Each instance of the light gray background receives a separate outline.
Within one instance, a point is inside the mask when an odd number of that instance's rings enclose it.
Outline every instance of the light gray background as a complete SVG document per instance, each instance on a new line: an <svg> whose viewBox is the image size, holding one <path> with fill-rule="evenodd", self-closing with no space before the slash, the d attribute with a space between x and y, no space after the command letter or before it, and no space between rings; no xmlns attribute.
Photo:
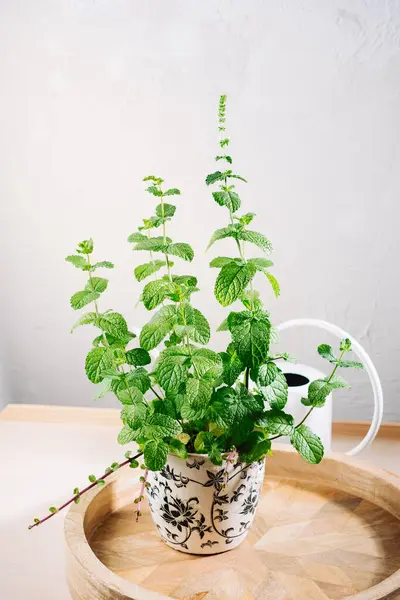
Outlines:
<svg viewBox="0 0 400 600"><path fill-rule="evenodd" d="M275 301L264 279L257 283L276 322L299 316L322 317L344 327L361 341L374 360L385 386L385 420L400 419L398 286L400 161L400 10L398 1L292 1L96 0L0 0L0 186L2 209L1 403L11 402L92 405L93 387L86 381L82 364L94 332L82 329L68 334L75 319L67 298L83 286L84 275L63 262L79 239L94 236L97 258L115 261L110 289L100 306L124 312L132 329L151 316L134 307L141 288L131 274L140 257L131 253L125 238L152 209L153 199L143 192L142 176L156 172L183 191L170 233L178 241L191 240L197 256L189 270L197 273L203 291L194 299L215 328L227 313L211 296L215 271L208 269L204 250L213 228L226 224L226 213L214 203L202 180L213 168L217 145L215 118L219 93L228 93L229 124L235 168L250 180L240 189L245 209L259 214L255 226L268 234L275 245L276 274L282 285L282 297ZM337 396L335 418L362 420L371 417L371 394L365 374L353 375L354 390ZM331 341L327 335L305 330L284 335L285 347L305 362L324 367L314 350L318 342ZM228 252L232 247L228 241L210 253L210 257ZM219 333L213 337L214 348L221 349L225 338ZM117 406L111 398L100 405Z"/></svg>

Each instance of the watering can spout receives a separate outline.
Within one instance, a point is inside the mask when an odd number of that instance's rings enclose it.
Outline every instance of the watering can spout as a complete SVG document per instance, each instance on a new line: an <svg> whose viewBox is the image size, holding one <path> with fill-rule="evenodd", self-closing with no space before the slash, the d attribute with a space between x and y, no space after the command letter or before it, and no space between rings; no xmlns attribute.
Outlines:
<svg viewBox="0 0 400 600"><path fill-rule="evenodd" d="M342 339L349 338L352 343L352 349L362 362L367 372L373 389L374 405L373 418L369 429L363 440L356 446L350 450L346 454L354 456L358 454L370 444L376 436L382 421L383 413L383 394L380 379L371 358L357 340L338 326L322 320L307 318L300 318L287 321L278 325L277 330L282 331L293 327L304 326L317 327L333 334ZM288 383L288 411L292 413L296 421L304 416L306 409L301 403L301 398L307 396L309 383L314 380L325 377L325 374L306 365L296 364L289 364L281 360L278 365L284 373ZM313 411L309 418L308 423L321 439L328 452L331 448L332 424L332 400L331 395L327 399L325 406Z"/></svg>

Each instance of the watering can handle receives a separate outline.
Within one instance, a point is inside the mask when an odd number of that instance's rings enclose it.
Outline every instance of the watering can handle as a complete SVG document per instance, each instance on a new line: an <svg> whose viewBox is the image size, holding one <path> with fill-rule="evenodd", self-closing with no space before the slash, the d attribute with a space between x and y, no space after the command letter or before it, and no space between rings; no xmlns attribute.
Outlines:
<svg viewBox="0 0 400 600"><path fill-rule="evenodd" d="M374 410L372 422L366 435L359 444L345 454L355 456L365 449L373 441L376 436L382 421L383 411L383 394L380 379L373 363L371 359L359 342L339 327L323 320L308 318L300 318L287 321L280 324L276 327L279 331L283 331L292 327L303 326L310 326L323 329L341 338L349 338L352 343L352 348L363 364L367 372L372 386L374 398Z"/></svg>

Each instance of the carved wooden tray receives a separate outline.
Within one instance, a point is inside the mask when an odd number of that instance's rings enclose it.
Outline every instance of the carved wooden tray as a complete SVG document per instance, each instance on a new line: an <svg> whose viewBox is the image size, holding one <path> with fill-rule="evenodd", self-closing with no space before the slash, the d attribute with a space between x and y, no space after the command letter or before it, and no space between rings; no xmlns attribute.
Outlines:
<svg viewBox="0 0 400 600"><path fill-rule="evenodd" d="M133 500L137 494L137 474L128 468L112 475L105 486L88 493L78 505L73 505L66 518L67 566L69 587L74 600L178 600L320 600L350 598L356 600L400 599L400 478L386 472L338 454L331 454L318 466L308 465L298 454L283 446L277 447L272 458L268 458L262 497L259 504L255 520L246 540L237 549L214 556L193 556L168 548L159 537L146 504L138 524L135 520Z"/></svg>

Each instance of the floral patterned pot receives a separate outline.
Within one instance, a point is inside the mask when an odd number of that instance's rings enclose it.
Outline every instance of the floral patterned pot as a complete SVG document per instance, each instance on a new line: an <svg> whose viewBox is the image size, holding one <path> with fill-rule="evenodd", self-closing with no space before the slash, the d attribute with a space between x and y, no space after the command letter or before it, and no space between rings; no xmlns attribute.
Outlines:
<svg viewBox="0 0 400 600"><path fill-rule="evenodd" d="M150 472L148 480L151 485L147 492L153 520L162 539L171 547L186 553L197 554L215 554L227 551L239 545L245 538L252 523L262 487L265 465L265 460L249 464L243 463L230 464L226 473L226 462L221 466L216 466L210 462L206 455L190 454L185 461L170 454L166 466L159 472Z"/></svg>

